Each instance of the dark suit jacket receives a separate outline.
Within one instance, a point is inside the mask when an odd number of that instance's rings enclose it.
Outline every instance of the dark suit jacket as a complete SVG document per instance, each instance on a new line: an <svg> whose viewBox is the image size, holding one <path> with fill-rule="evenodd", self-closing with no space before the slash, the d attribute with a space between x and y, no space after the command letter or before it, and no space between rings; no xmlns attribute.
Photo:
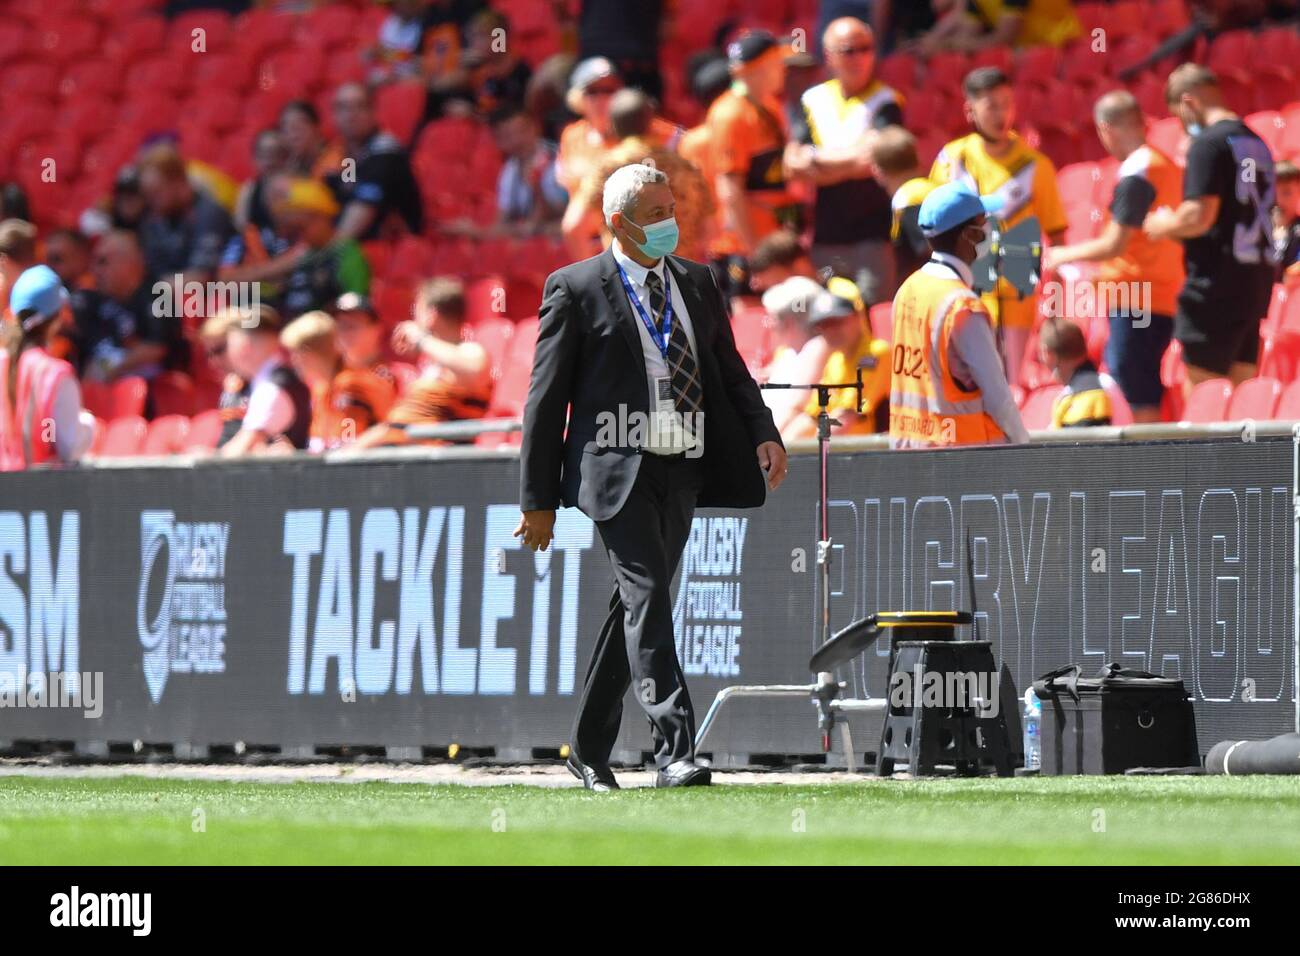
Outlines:
<svg viewBox="0 0 1300 956"><path fill-rule="evenodd" d="M633 484L641 458L640 448L603 446L597 443L601 414L649 413L647 377L637 317L628 300L611 250L560 269L547 278L539 317L540 327L524 416L521 455L521 510L553 510L562 505L576 506L595 521L604 520L619 512ZM699 507L751 508L764 504L767 481L754 451L764 441L781 442L771 414L735 346L728 309L708 266L669 255L666 262L688 310L702 374L704 423L702 454L705 475Z"/></svg>

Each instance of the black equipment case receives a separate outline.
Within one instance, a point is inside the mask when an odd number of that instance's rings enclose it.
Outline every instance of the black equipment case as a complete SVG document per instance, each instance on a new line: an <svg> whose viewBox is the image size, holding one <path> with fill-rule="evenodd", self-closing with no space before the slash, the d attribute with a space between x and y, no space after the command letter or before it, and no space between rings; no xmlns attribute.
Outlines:
<svg viewBox="0 0 1300 956"><path fill-rule="evenodd" d="M1045 675L1032 684L1041 704L1041 771L1042 775L1115 774L1134 768L1197 767L1200 762L1193 709L1182 680L1124 668L1115 662L1104 667L1096 679L1079 679L1080 666L1074 663Z"/></svg>

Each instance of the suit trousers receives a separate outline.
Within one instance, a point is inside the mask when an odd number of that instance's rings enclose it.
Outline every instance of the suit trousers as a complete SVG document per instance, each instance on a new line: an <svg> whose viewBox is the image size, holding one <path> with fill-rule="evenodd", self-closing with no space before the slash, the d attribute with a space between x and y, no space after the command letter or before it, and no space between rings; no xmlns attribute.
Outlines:
<svg viewBox="0 0 1300 956"><path fill-rule="evenodd" d="M696 503L703 480L702 457L660 456L645 451L625 504L615 516L596 524L617 580L607 616L590 659L571 738L574 753L584 764L607 765L619 731L625 694L630 687L650 722L655 762L660 769L673 762L694 757L695 718L676 647L670 586L688 537Z"/></svg>

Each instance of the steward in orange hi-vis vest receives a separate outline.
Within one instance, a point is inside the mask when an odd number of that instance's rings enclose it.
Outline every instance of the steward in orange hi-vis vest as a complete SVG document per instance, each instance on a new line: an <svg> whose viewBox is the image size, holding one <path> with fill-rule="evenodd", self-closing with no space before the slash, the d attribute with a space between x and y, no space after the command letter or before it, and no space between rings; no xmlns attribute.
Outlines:
<svg viewBox="0 0 1300 956"><path fill-rule="evenodd" d="M973 312L989 317L979 298L951 267L932 261L906 280L896 295L893 312L893 339L890 405L890 440L906 440L907 444L959 445L982 444L1005 441L1005 435L986 410L981 389L964 385L954 377L950 362L950 345L954 329Z"/></svg>
<svg viewBox="0 0 1300 956"><path fill-rule="evenodd" d="M988 214L997 211L1002 202L996 197L980 197L962 183L947 183L932 190L922 203L917 222L933 250L931 259L904 281L894 298L890 396L890 444L896 448L988 444L1029 440L1010 392L986 307L973 290L971 268Z"/></svg>

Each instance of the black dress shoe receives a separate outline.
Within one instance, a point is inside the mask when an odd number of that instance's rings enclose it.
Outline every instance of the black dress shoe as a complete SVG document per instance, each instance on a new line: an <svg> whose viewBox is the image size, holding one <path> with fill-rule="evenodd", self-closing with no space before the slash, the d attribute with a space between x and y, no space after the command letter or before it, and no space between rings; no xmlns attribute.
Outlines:
<svg viewBox="0 0 1300 956"><path fill-rule="evenodd" d="M594 792L609 792L621 789L609 767L584 764L571 752L566 761L566 766L572 774L583 782L585 788Z"/></svg>
<svg viewBox="0 0 1300 956"><path fill-rule="evenodd" d="M669 787L701 786L711 784L711 768L697 764L690 760L684 759L672 763L657 771L655 784L656 788Z"/></svg>

